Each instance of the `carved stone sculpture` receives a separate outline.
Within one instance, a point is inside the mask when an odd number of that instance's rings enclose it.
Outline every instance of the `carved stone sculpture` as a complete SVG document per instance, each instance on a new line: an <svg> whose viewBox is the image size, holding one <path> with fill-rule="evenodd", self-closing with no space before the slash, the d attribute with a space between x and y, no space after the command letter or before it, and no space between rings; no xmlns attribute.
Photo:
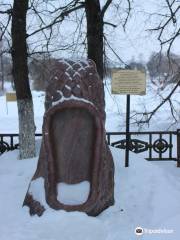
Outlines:
<svg viewBox="0 0 180 240"><path fill-rule="evenodd" d="M31 181L23 204L29 207L31 215L36 214L41 216L48 206L49 207L58 210L62 209L68 211L82 211L92 216L96 216L106 208L114 204L114 168L112 156L106 141L105 132L105 110L103 81L99 78L94 62L90 60L84 61L72 61L63 59L54 65L46 93L45 105L46 111L44 116L43 129L43 137L37 169ZM62 196L59 192L58 184L77 185L84 182L89 183L89 190L87 198L83 203L72 203L68 204L60 201Z"/></svg>

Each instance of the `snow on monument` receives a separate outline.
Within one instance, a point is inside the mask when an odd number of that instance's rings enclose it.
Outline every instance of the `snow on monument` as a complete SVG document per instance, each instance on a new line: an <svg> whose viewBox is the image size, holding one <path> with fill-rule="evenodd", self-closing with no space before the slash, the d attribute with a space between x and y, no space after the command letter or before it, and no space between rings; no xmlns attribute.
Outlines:
<svg viewBox="0 0 180 240"><path fill-rule="evenodd" d="M56 210L77 211L85 212L89 215L96 216L108 207L114 204L114 168L112 156L106 141L105 132L105 108L103 82L99 77L94 62L90 60L84 61L72 61L63 59L54 65L49 83L47 88L45 104L46 108L43 125L43 135L41 149L37 169L31 181L23 204L29 207L31 215L38 214L40 217L46 209L50 207Z"/></svg>

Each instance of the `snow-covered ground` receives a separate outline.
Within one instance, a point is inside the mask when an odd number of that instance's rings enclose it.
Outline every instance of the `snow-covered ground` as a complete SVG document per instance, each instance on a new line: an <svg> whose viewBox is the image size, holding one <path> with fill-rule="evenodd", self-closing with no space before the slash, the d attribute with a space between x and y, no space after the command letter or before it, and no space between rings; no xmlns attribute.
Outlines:
<svg viewBox="0 0 180 240"><path fill-rule="evenodd" d="M49 208L42 217L31 217L29 216L27 207L22 208L22 204L31 178L36 168L37 158L22 161L17 160L18 152L14 151L5 154L0 157L0 238L2 240L47 240L75 240L132 240L137 239L166 240L179 240L180 232L179 224L180 220L180 210L179 206L180 194L180 176L179 171L174 162L168 163L151 163L146 161L139 155L131 154L130 168L124 168L124 152L113 148L110 148L113 154L115 165L115 205L106 210L97 217L90 217L83 213L76 212L68 213L64 211L55 211ZM154 230L166 230L171 233L166 234L145 234L140 238L136 236L134 232L135 228L140 226L145 229Z"/></svg>
<svg viewBox="0 0 180 240"><path fill-rule="evenodd" d="M180 232L179 224L180 220L180 171L176 166L176 162L149 162L145 160L143 154L130 154L130 168L124 168L124 151L110 147L112 152L115 164L115 205L106 210L97 217L90 217L85 214L77 212L68 213L64 211L55 211L49 208L42 217L30 217L28 211L27 207L22 208L22 204L31 178L36 168L37 158L20 161L18 160L18 151L9 152L0 156L0 240L60 240L133 240L137 239L164 240L179 240ZM110 93L110 84L108 80L106 86L106 108L107 118L106 129L109 131L122 131L125 127L125 114L126 96L112 96ZM5 96L0 97L0 133L14 132L18 132L18 124L16 103L10 103L6 106ZM160 101L160 97L157 93L157 90L151 85L147 85L147 96L131 96L131 110L142 111L145 109L153 109ZM143 130L164 130L168 129L172 122L172 117L167 102L154 117L149 127L144 125ZM34 109L37 132L41 132L42 122L42 118L44 111L44 92L33 92ZM180 89L177 90L173 97L175 107L179 112L180 93ZM149 232L137 237L134 232L136 227L143 227L145 232ZM168 95L172 86L169 86L163 93L164 97ZM131 125L131 130L137 130L139 126ZM170 233L151 233L154 231L165 231ZM180 127L177 123L170 128L174 129ZM40 145L39 139L37 143L37 149Z"/></svg>

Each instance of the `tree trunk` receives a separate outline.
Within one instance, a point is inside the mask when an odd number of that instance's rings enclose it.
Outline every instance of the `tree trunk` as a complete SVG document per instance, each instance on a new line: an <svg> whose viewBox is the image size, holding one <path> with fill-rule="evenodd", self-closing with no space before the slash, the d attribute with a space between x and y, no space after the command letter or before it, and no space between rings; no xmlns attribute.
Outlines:
<svg viewBox="0 0 180 240"><path fill-rule="evenodd" d="M2 53L0 57L1 65L1 83L2 81L1 89L3 93L4 90L4 66L3 59L3 55Z"/></svg>
<svg viewBox="0 0 180 240"><path fill-rule="evenodd" d="M1 77L2 83L2 90L4 93L4 64L3 59L3 55L2 53L1 60L1 67L2 79Z"/></svg>
<svg viewBox="0 0 180 240"><path fill-rule="evenodd" d="M104 69L103 58L103 18L101 14L101 11L100 4L99 0L87 0L85 1L85 5L87 24L87 34L88 54L88 58L93 60L96 64L97 68L97 70L102 80L103 78Z"/></svg>
<svg viewBox="0 0 180 240"><path fill-rule="evenodd" d="M0 43L0 71L1 75L0 73L1 83L1 89L3 93L4 90L4 69L3 54L3 41L1 38Z"/></svg>
<svg viewBox="0 0 180 240"><path fill-rule="evenodd" d="M32 97L30 88L28 75L27 56L26 30L26 18L28 6L28 0L24 0L22 1L18 0L14 0L12 19L12 27L11 31L12 37L12 51L13 71L13 75L15 86L17 98L18 111L19 119L19 131L20 153L20 159L35 157L35 130L34 117Z"/></svg>

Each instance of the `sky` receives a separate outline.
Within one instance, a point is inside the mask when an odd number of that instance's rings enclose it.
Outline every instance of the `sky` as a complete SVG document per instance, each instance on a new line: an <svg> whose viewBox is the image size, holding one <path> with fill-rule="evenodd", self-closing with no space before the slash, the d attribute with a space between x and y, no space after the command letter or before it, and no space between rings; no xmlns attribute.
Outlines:
<svg viewBox="0 0 180 240"><path fill-rule="evenodd" d="M152 52L156 52L160 50L160 44L155 33L152 35L148 29L155 27L161 21L160 16L152 15L154 13L162 14L167 13L166 0L150 0L146 1L142 0L134 0L132 3L132 9L126 27L126 31L123 30L122 23L126 16L125 12L127 8L127 0L113 0L113 3L106 13L105 16L105 21L115 24L119 27L114 28L111 26L105 26L105 33L110 45L121 58L126 62L127 62L133 59L139 61L147 61ZM72 44L78 37L78 32L74 34L74 30L77 26L74 20L81 17L81 12L79 11L73 19L67 18L60 28L54 28L54 39L52 42L52 48L55 46L61 47L70 42ZM43 41L41 41L42 35L37 35L28 40L31 49L35 48L37 51L42 45ZM38 28L37 21L40 21L30 13L28 16L28 25L27 29L29 33ZM180 54L180 39L177 39L171 50L176 54ZM82 46L75 48L75 43L72 48L74 51L73 56L76 55L79 57L84 54ZM67 50L63 52L61 51L54 55L57 57L70 57L72 53ZM107 47L106 53L110 59L118 62L118 60L114 53ZM85 20L81 29L82 33L82 38L85 34L86 30L86 25ZM121 2L120 8L117 14L114 5ZM13 3L13 0L0 0L0 3ZM167 32L168 36L175 28L171 25ZM61 4L58 0L48 1L50 3ZM50 21L52 16L44 18L44 21ZM104 5L105 0L100 0L101 6ZM42 3L37 6L40 10L42 7ZM69 2L69 0L64 0L65 2ZM180 20L178 20L178 24L180 25ZM178 5L178 0L176 0Z"/></svg>
<svg viewBox="0 0 180 240"><path fill-rule="evenodd" d="M125 61L129 60L133 58L137 60L143 60L147 61L152 52L160 51L160 43L157 39L157 35L155 33L153 34L148 30L158 25L161 19L160 17L152 14L155 13L163 14L165 11L167 14L167 8L165 8L166 4L165 5L165 0L157 0L159 1L151 0L146 1L142 0L134 0L132 5L133 9L126 27L126 32L124 32L121 26L120 26L112 31L110 36L111 42L114 47L116 51ZM177 54L180 54L180 36L173 46L172 51ZM166 34L170 35L174 28L171 25ZM107 17L112 20L112 13ZM165 46L164 50L168 49Z"/></svg>

